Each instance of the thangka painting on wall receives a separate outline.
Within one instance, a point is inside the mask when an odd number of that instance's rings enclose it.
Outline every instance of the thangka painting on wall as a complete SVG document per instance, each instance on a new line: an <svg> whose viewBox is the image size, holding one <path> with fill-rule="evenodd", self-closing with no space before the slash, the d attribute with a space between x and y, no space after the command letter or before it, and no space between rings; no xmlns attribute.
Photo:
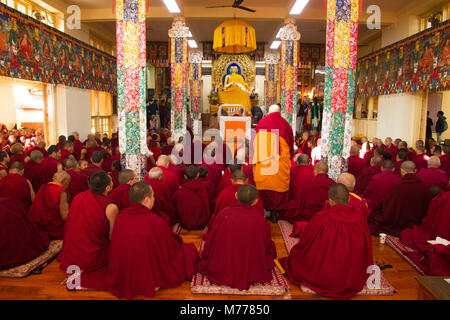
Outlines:
<svg viewBox="0 0 450 320"><path fill-rule="evenodd" d="M412 92L427 89L445 89L449 88L450 82L450 21L447 21L434 28L426 30L422 32L362 58L358 59L357 78L356 97L369 96L384 95L407 92Z"/></svg>
<svg viewBox="0 0 450 320"><path fill-rule="evenodd" d="M116 93L116 58L98 50L38 21L0 3L0 75L10 77L54 84L61 84L81 88Z"/></svg>

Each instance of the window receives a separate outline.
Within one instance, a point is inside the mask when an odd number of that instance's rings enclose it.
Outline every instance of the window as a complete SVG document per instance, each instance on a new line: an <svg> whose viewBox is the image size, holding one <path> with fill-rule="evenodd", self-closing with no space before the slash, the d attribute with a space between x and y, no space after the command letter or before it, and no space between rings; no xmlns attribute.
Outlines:
<svg viewBox="0 0 450 320"><path fill-rule="evenodd" d="M420 16L420 31L423 31L430 28L434 27L444 21L448 20L450 17L449 18L450 8L450 4L445 4L445 5L434 9L427 12Z"/></svg>
<svg viewBox="0 0 450 320"><path fill-rule="evenodd" d="M110 93L91 90L91 132L94 133L99 132L102 134L108 134L110 137L113 131L112 125L113 109L112 95Z"/></svg>

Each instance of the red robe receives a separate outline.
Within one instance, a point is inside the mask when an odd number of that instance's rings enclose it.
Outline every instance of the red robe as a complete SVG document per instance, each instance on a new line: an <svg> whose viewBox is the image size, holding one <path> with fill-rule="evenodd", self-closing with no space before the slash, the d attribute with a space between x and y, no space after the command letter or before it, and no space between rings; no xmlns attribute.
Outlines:
<svg viewBox="0 0 450 320"><path fill-rule="evenodd" d="M355 295L364 288L369 275L366 271L369 266L373 265L372 244L370 233L366 221L347 206L337 205L315 215L306 227L300 238L299 242L291 251L289 257L281 260L291 282L298 285L303 285L315 291L317 294L336 299L349 299Z"/></svg>
<svg viewBox="0 0 450 320"><path fill-rule="evenodd" d="M224 172L224 173L220 181L218 188L218 193L222 192L225 189L232 185L232 174L229 168L227 168Z"/></svg>
<svg viewBox="0 0 450 320"><path fill-rule="evenodd" d="M415 163L417 172L418 172L422 169L427 168L427 160L424 158L427 157L427 158L429 157L425 155L427 154L422 154L418 155L418 154L413 157L412 161Z"/></svg>
<svg viewBox="0 0 450 320"><path fill-rule="evenodd" d="M170 225L174 225L177 221L175 210L173 203L173 199L171 194L167 186L160 181L155 179L149 179L147 175L144 179L144 181L150 184L154 193L155 202L152 210L155 213L168 223Z"/></svg>
<svg viewBox="0 0 450 320"><path fill-rule="evenodd" d="M73 156L73 154L68 151L64 149L62 149L61 152L61 156L60 161L61 163L67 158L71 156Z"/></svg>
<svg viewBox="0 0 450 320"><path fill-rule="evenodd" d="M96 173L100 172L104 172L104 170L100 167L98 167L92 164L89 164L85 169L81 171L81 173L87 175L89 178Z"/></svg>
<svg viewBox="0 0 450 320"><path fill-rule="evenodd" d="M450 191L443 191L435 198L431 202L428 212L421 225L415 225L402 231L400 235L401 242L410 247L417 248L416 244L425 242L436 239L437 236L449 240L450 238Z"/></svg>
<svg viewBox="0 0 450 320"><path fill-rule="evenodd" d="M180 185L178 177L176 174L162 166L158 166L163 172L163 183L167 185L168 186L171 193L172 194L174 194L178 190Z"/></svg>
<svg viewBox="0 0 450 320"><path fill-rule="evenodd" d="M47 168L52 179L53 181L53 175L57 172L58 168L58 166L61 162L51 157L48 157L43 160L42 165Z"/></svg>
<svg viewBox="0 0 450 320"><path fill-rule="evenodd" d="M372 166L364 168L359 175L356 179L356 183L355 185L354 192L359 195L362 195L369 184L372 180L373 178L376 174L381 173L381 167L377 166Z"/></svg>
<svg viewBox="0 0 450 320"><path fill-rule="evenodd" d="M63 249L58 258L61 263L59 268L65 272L70 265L78 265L82 270L87 271L95 270L107 266L108 258L110 224L106 214L106 207L113 202L110 199L102 195L94 194L90 190L79 194L72 202L65 228Z"/></svg>
<svg viewBox="0 0 450 320"><path fill-rule="evenodd" d="M445 154L440 157L441 165L441 170L445 171L448 179L450 179L450 154Z"/></svg>
<svg viewBox="0 0 450 320"><path fill-rule="evenodd" d="M427 266L429 271L431 275L436 276L444 276L446 277L450 276L450 245L445 246L441 245L433 245L433 252L427 261Z"/></svg>
<svg viewBox="0 0 450 320"><path fill-rule="evenodd" d="M10 198L16 200L22 207L28 213L32 203L31 199L31 195L29 185L27 179L17 174L10 173L7 176L0 180L0 198Z"/></svg>
<svg viewBox="0 0 450 320"><path fill-rule="evenodd" d="M389 170L385 170L378 174L374 175L372 180L367 187L363 194L363 196L367 201L369 208L372 212L377 212L381 211L381 203L387 196L390 192L393 186L399 183L401 179L398 175L393 172Z"/></svg>
<svg viewBox="0 0 450 320"><path fill-rule="evenodd" d="M353 155L349 157L348 162L348 172L353 175L357 178L361 172L366 166L366 162L358 156L353 156Z"/></svg>
<svg viewBox="0 0 450 320"><path fill-rule="evenodd" d="M217 192L215 187L210 180L206 177L202 178L198 178L198 180L202 182L204 185L207 191L209 196L209 200L210 206L212 209L215 205L215 200L217 196Z"/></svg>
<svg viewBox="0 0 450 320"><path fill-rule="evenodd" d="M291 170L290 190L289 193L289 201L297 199L300 195L299 193L302 188L302 185L309 179L314 177L314 171L312 166L308 165L303 165L301 166L295 165Z"/></svg>
<svg viewBox="0 0 450 320"><path fill-rule="evenodd" d="M62 219L60 213L60 201L61 193L66 190L61 186L52 182L53 183L44 184L36 195L35 199L30 209L29 214L31 220L39 226L42 230L46 231L51 239L63 239L65 222Z"/></svg>
<svg viewBox="0 0 450 320"><path fill-rule="evenodd" d="M204 228L208 222L211 214L211 209L209 203L209 198L208 193L202 182L198 180L192 180L183 185L174 195L174 200L177 214L183 228L190 230L200 230Z"/></svg>
<svg viewBox="0 0 450 320"><path fill-rule="evenodd" d="M170 163L168 169L170 171L174 173L178 177L178 181L180 185L183 184L184 180L184 170L179 166L173 165L175 164Z"/></svg>
<svg viewBox="0 0 450 320"><path fill-rule="evenodd" d="M101 151L104 149L101 147L88 148L90 147L86 148L87 152L85 156L85 161L86 159L89 163L90 162L92 154L97 151Z"/></svg>
<svg viewBox="0 0 450 320"><path fill-rule="evenodd" d="M425 216L431 199L431 195L426 185L414 174L406 174L399 183L394 186L382 203L381 208L381 212L376 212L369 220L369 225L372 233L376 234L381 233L386 233L397 237L403 230L417 224L420 224Z"/></svg>
<svg viewBox="0 0 450 320"><path fill-rule="evenodd" d="M350 192L349 195L349 199L348 206L354 213L358 215L365 221L366 221L368 217L370 212L368 208L367 202L364 198L360 197L354 193ZM326 210L330 208L328 200L327 200L322 210Z"/></svg>
<svg viewBox="0 0 450 320"><path fill-rule="evenodd" d="M384 151L390 153L392 157L392 160L395 161L397 156L397 154L399 150L395 145L391 144L390 146L385 148Z"/></svg>
<svg viewBox="0 0 450 320"><path fill-rule="evenodd" d="M41 186L52 181L53 177L50 170L42 164L39 164L32 160L31 160L25 164L24 177L28 179L31 183L33 187L34 192L37 193Z"/></svg>
<svg viewBox="0 0 450 320"><path fill-rule="evenodd" d="M448 185L448 180L445 172L442 170L435 168L425 168L418 171L417 175L428 188L430 188L433 186L438 186L444 189L444 187Z"/></svg>
<svg viewBox="0 0 450 320"><path fill-rule="evenodd" d="M120 173L120 171L111 171L113 172L109 172L109 174L113 182L113 189L117 188L119 186L118 177Z"/></svg>
<svg viewBox="0 0 450 320"><path fill-rule="evenodd" d="M131 204L129 196L130 188L131 190L131 185L127 184L121 184L110 193L108 197L118 206L120 211L130 206Z"/></svg>
<svg viewBox="0 0 450 320"><path fill-rule="evenodd" d="M102 169L106 172L110 172L112 169L112 158L110 154L108 154L108 155L103 161L102 165Z"/></svg>
<svg viewBox="0 0 450 320"><path fill-rule="evenodd" d="M98 290L110 290L116 297L131 299L138 294L152 298L155 294L155 288L172 288L181 285L185 279L191 279L196 271L196 264L198 260L198 252L193 244L185 244L180 236L176 235L162 219L142 205L138 204L133 204L118 215L111 238L109 261L107 267L92 273L83 274L81 278L81 285L86 288Z"/></svg>
<svg viewBox="0 0 450 320"><path fill-rule="evenodd" d="M48 153L47 152L44 148L40 148L39 146L35 146L28 151L26 153L27 156L30 156L31 152L35 151L35 150L39 151L43 154L44 158L48 157Z"/></svg>
<svg viewBox="0 0 450 320"><path fill-rule="evenodd" d="M208 179L216 186L217 190L216 192L218 193L218 187L220 183L222 176L222 167L224 166L215 163L211 164L207 164L203 162L202 164L197 165L197 167L202 166L206 167L208 171Z"/></svg>
<svg viewBox="0 0 450 320"><path fill-rule="evenodd" d="M10 164L14 163L15 162L21 162L23 165L25 162L26 154L15 154L17 155L12 155L10 158Z"/></svg>
<svg viewBox="0 0 450 320"><path fill-rule="evenodd" d="M214 212L214 215L216 215L226 208L236 204L239 202L236 198L236 194L238 190L242 185L238 184L233 184L222 191L217 199ZM258 198L258 202L255 206L255 208L263 217L264 215L264 209L260 197Z"/></svg>
<svg viewBox="0 0 450 320"><path fill-rule="evenodd" d="M371 164L370 165L371 160L374 156L374 151L372 150L370 150L366 152L364 156L364 160L366 161L366 165L368 168Z"/></svg>
<svg viewBox="0 0 450 320"><path fill-rule="evenodd" d="M70 203L79 193L89 190L89 177L83 173L77 172L74 170L67 170L67 172L71 177L71 179L70 184L68 189L69 199Z"/></svg>
<svg viewBox="0 0 450 320"><path fill-rule="evenodd" d="M331 185L335 184L335 181L329 178L327 174L320 174L312 178L311 178L304 183L300 192L299 198L295 206L289 206L288 209L284 215L282 215L282 219L289 221L293 223L296 221L308 221L317 213L321 211L326 200L328 200L328 190Z"/></svg>
<svg viewBox="0 0 450 320"><path fill-rule="evenodd" d="M84 146L82 142L80 140L76 139L74 141L74 155L77 160L80 160L81 156L81 152L84 148Z"/></svg>
<svg viewBox="0 0 450 320"><path fill-rule="evenodd" d="M221 212L216 218L214 224L208 231L208 237L204 248L201 254L201 259L199 263L199 272L207 276L210 281L217 284L227 286L241 290L248 290L251 284L257 282L262 283L271 281L272 277L271 271L274 267L274 263L273 259L277 257L275 246L271 238L271 231L270 226L265 219L256 208L243 204L235 204Z"/></svg>
<svg viewBox="0 0 450 320"><path fill-rule="evenodd" d="M26 263L39 256L49 246L49 239L47 234L43 231L39 230L35 224L31 222L28 216L19 203L11 199L0 198L0 270L11 268Z"/></svg>
<svg viewBox="0 0 450 320"><path fill-rule="evenodd" d="M395 162L395 170L394 172L399 176L401 176L401 165L402 165L404 161L402 160L400 161Z"/></svg>

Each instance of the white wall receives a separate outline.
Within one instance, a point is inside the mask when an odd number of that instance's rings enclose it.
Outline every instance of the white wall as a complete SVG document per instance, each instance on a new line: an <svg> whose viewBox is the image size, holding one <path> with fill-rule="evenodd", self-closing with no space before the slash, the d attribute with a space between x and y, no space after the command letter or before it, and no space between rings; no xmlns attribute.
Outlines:
<svg viewBox="0 0 450 320"><path fill-rule="evenodd" d="M420 138L420 126L421 116L423 112L423 93L419 93L415 94L407 94L387 95L379 97L377 131L377 137L384 140L386 137L390 137L394 139L399 138L405 141L410 145L414 145L415 141Z"/></svg>
<svg viewBox="0 0 450 320"><path fill-rule="evenodd" d="M6 125L8 129L13 128L17 121L16 112L16 107L15 103L13 87L10 85L4 84L0 84L0 95L1 99L0 110L1 115L0 122Z"/></svg>
<svg viewBox="0 0 450 320"><path fill-rule="evenodd" d="M80 133L80 140L84 140L91 131L90 97L90 90L82 89L57 85L55 97L56 104L55 108L56 112L56 135L70 135L74 130Z"/></svg>

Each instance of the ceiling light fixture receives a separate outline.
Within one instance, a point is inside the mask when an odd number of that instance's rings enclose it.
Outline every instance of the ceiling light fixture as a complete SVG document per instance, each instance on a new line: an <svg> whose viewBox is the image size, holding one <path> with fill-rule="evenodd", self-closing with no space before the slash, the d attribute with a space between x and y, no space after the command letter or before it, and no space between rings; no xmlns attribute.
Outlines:
<svg viewBox="0 0 450 320"><path fill-rule="evenodd" d="M307 4L308 4L309 0L296 0L296 1L289 14L292 15L297 15L301 14L301 13Z"/></svg>
<svg viewBox="0 0 450 320"><path fill-rule="evenodd" d="M277 50L279 47L281 43L281 41L276 40L274 41L273 41L270 47L270 49L275 50Z"/></svg>
<svg viewBox="0 0 450 320"><path fill-rule="evenodd" d="M163 0L164 3L168 9L170 13L179 13L181 12L179 7L176 1L174 0Z"/></svg>
<svg viewBox="0 0 450 320"><path fill-rule="evenodd" d="M188 44L190 48L198 48L198 46L195 40L188 40Z"/></svg>

